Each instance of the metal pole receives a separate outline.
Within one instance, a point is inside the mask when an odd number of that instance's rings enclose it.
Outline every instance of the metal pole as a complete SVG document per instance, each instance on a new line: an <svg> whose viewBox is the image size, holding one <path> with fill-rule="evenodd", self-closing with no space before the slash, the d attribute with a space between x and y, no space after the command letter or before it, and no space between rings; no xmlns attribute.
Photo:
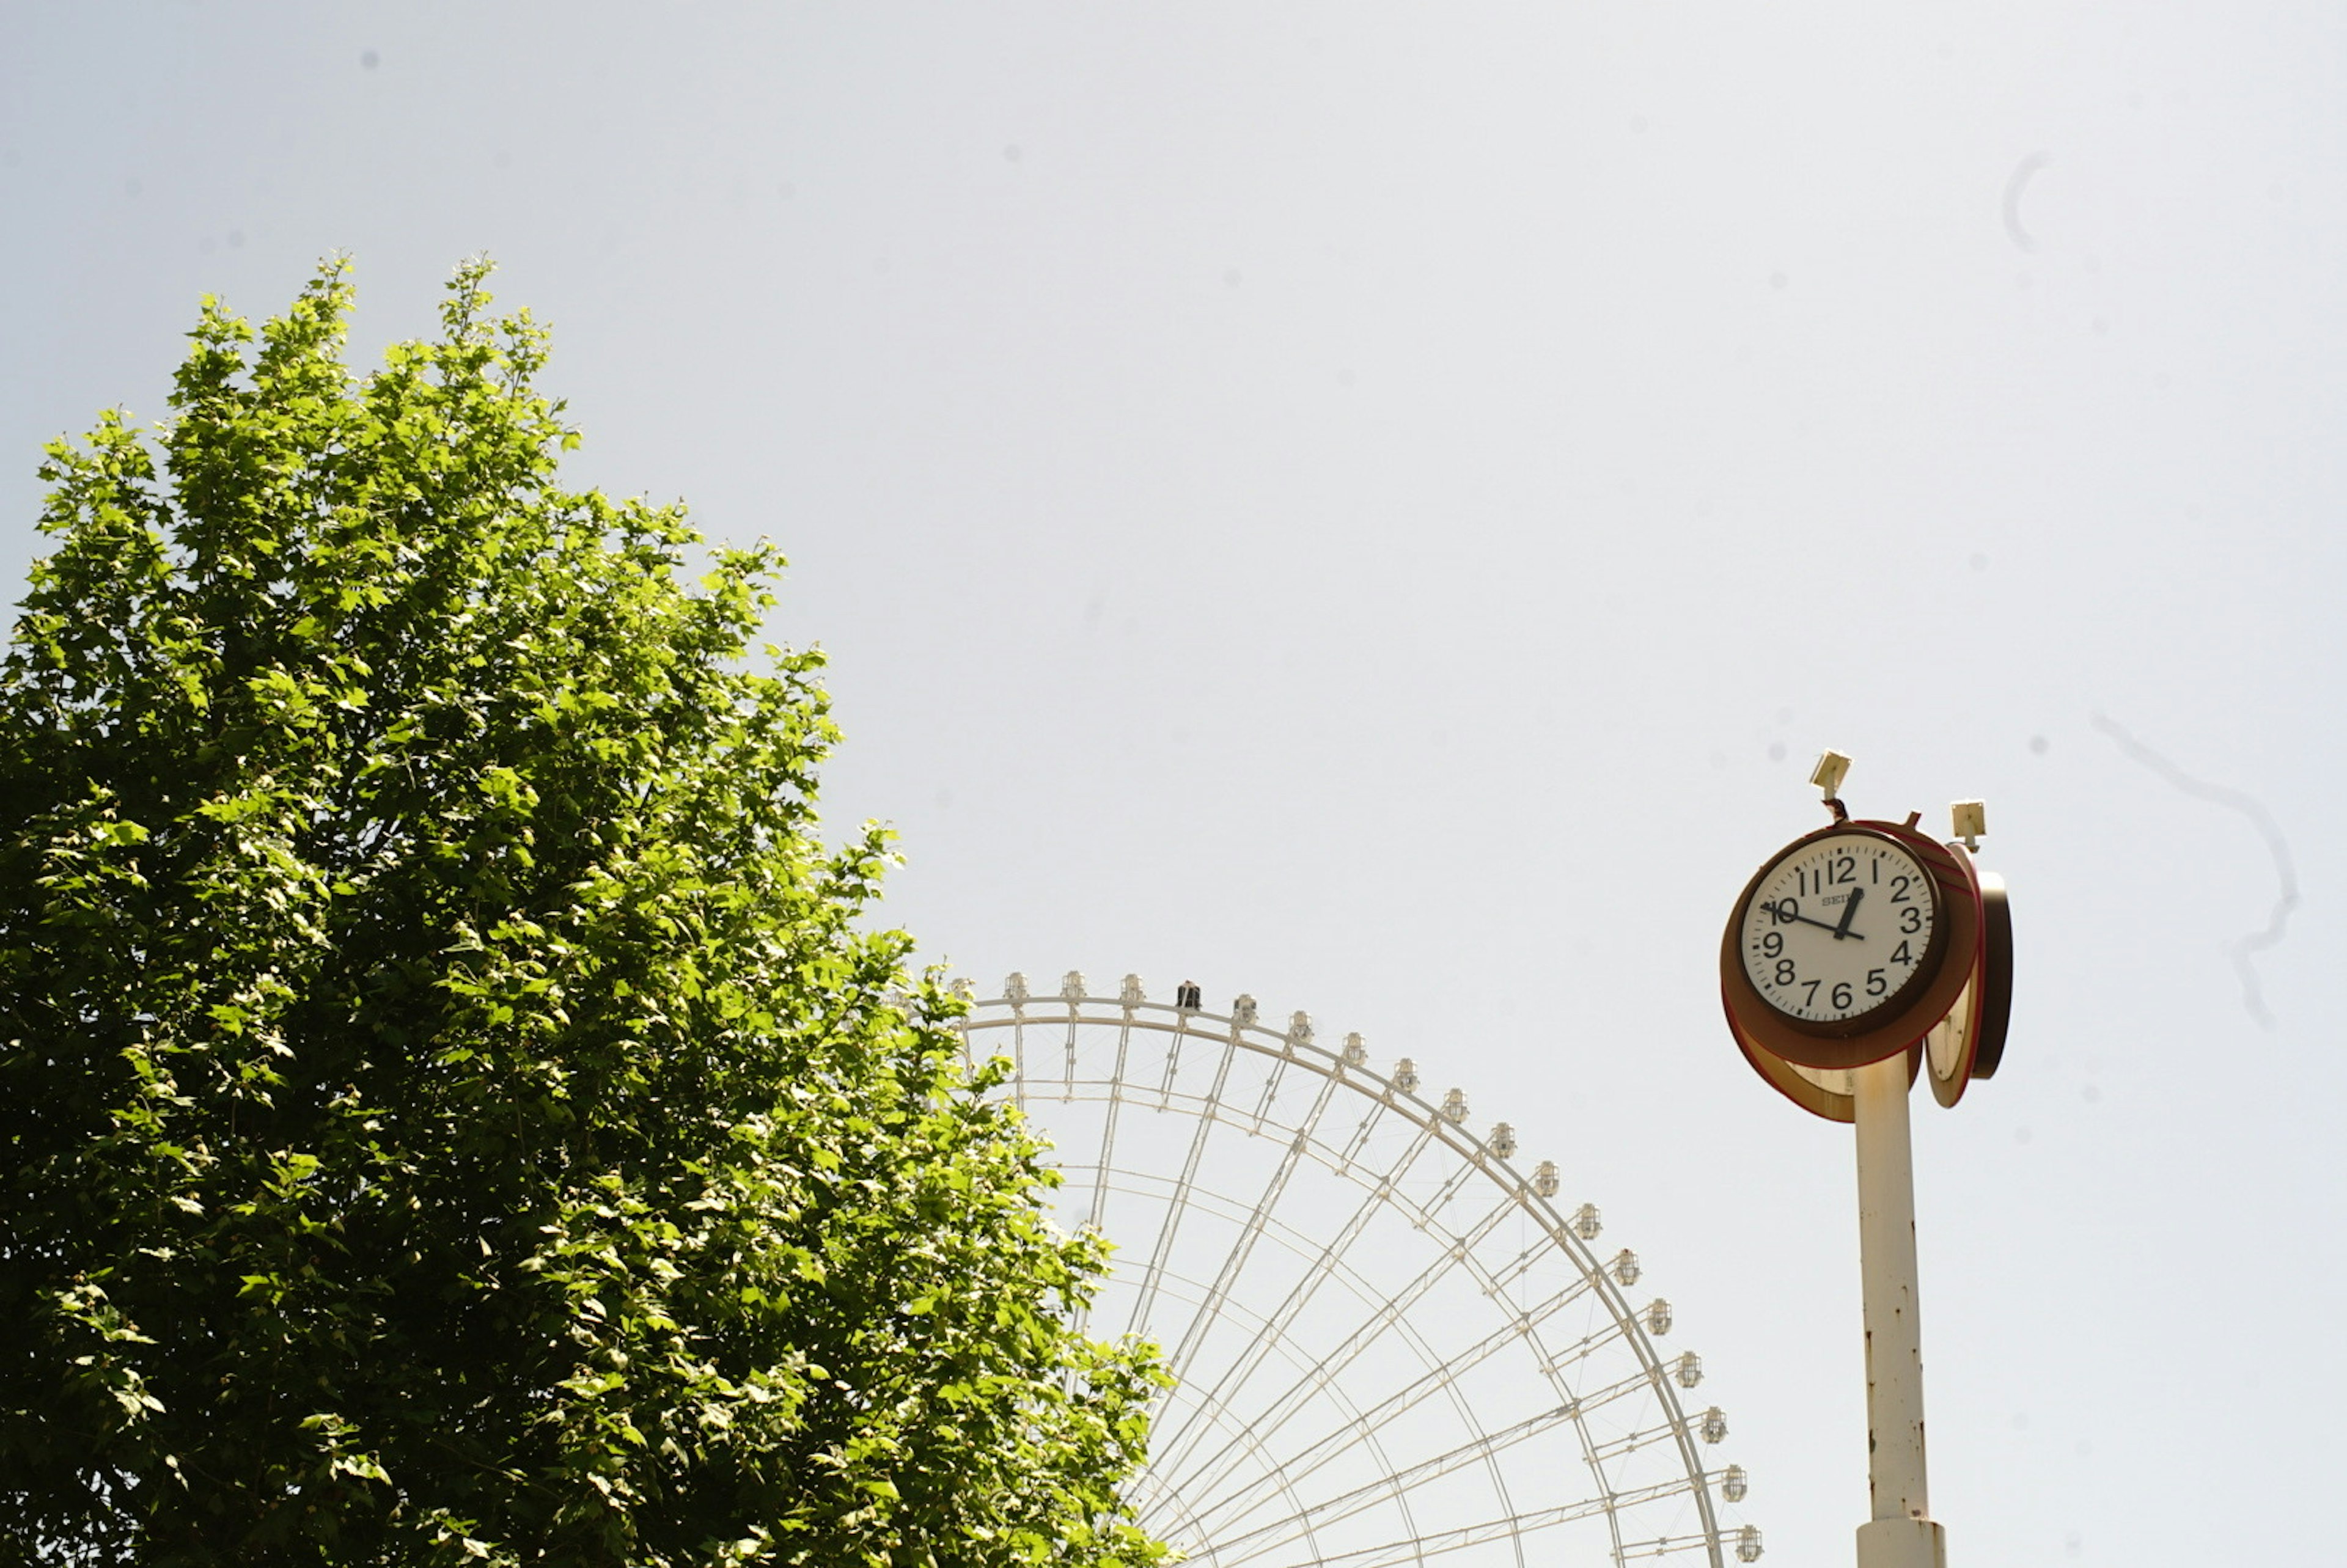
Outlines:
<svg viewBox="0 0 2347 1568"><path fill-rule="evenodd" d="M1870 1521L1857 1531L1857 1568L1945 1568L1944 1532L1928 1515L1913 1193L1908 1104L1909 1064L1904 1053L1857 1069L1853 1075L1870 1441Z"/></svg>

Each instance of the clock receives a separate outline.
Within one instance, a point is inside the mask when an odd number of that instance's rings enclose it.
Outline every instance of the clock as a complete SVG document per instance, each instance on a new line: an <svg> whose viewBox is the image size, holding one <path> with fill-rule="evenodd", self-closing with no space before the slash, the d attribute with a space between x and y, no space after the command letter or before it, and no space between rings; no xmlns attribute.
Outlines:
<svg viewBox="0 0 2347 1568"><path fill-rule="evenodd" d="M1737 902L1722 941L1722 996L1738 1041L1799 1067L1840 1071L1891 1057L1915 1046L1951 1011L1975 970L1982 945L1980 889L1964 857L1915 831L1912 825L1847 820L1796 840L1763 865Z"/></svg>
<svg viewBox="0 0 2347 1568"><path fill-rule="evenodd" d="M1921 1054L1928 1065L1933 1095L1943 1107L1953 1108L1971 1081L1992 1077L2000 1064L2009 1021L2012 984L2012 936L2006 890L2002 877L1993 873L1975 872L1982 915L1982 937L1972 974L1949 1014L1930 1030Z"/></svg>

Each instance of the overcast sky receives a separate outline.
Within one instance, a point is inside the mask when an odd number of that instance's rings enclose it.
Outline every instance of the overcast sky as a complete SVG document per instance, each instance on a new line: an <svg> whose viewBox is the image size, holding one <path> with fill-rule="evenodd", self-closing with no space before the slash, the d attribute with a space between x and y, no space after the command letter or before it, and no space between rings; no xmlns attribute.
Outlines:
<svg viewBox="0 0 2347 1568"><path fill-rule="evenodd" d="M1773 1096L1739 1060L1718 1016L1716 955L1731 899L1773 848L1825 820L1804 777L1821 746L1853 753L1852 806L1943 829L1950 798L1988 800L1983 862L2012 882L2019 974L2007 1069L1952 1112L1914 1107L1933 1504L1960 1563L2315 1562L2335 1555L2347 1260L2342 1115L2342 392L2347 392L2347 11L2301 5L12 5L0 16L0 534L13 599L35 545L38 446L114 404L155 417L203 292L263 316L335 250L358 259L357 359L423 330L457 259L493 253L500 298L553 322L551 388L587 431L575 480L687 501L714 536L778 539L794 562L776 635L827 647L846 744L828 774L828 815L893 820L907 853L887 914L990 990L1009 968L1252 991L1503 1112L1643 1259L1711 1370L1774 1562L1843 1562L1867 1509L1851 1141Z"/></svg>

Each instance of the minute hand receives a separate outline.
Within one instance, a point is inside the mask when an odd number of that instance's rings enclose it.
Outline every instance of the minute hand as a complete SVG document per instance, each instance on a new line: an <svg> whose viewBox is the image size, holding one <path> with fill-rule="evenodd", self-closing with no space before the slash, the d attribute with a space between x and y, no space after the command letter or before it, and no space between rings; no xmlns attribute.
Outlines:
<svg viewBox="0 0 2347 1568"><path fill-rule="evenodd" d="M1854 887L1850 894L1839 923L1833 929L1833 934L1837 940L1859 935L1850 931L1850 927L1856 909L1864 893L1864 887Z"/></svg>
<svg viewBox="0 0 2347 1568"><path fill-rule="evenodd" d="M1783 914L1779 905L1771 903L1761 906L1771 913L1772 917L1781 922L1788 918L1794 921L1809 924L1834 933L1839 937L1846 935L1851 939L1864 939L1863 934L1851 931L1846 932L1833 924L1796 913L1788 917Z"/></svg>

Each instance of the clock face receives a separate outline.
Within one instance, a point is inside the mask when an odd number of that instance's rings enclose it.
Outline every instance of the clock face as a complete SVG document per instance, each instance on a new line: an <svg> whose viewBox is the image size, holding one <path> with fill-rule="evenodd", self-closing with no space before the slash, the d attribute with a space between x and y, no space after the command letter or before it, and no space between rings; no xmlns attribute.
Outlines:
<svg viewBox="0 0 2347 1568"><path fill-rule="evenodd" d="M1745 973L1764 1001L1791 1021L1836 1027L1896 1007L1925 979L1939 913L1937 884L1918 861L1900 845L1869 832L1832 833L1796 845L1762 873L1742 914L1739 945Z"/></svg>

